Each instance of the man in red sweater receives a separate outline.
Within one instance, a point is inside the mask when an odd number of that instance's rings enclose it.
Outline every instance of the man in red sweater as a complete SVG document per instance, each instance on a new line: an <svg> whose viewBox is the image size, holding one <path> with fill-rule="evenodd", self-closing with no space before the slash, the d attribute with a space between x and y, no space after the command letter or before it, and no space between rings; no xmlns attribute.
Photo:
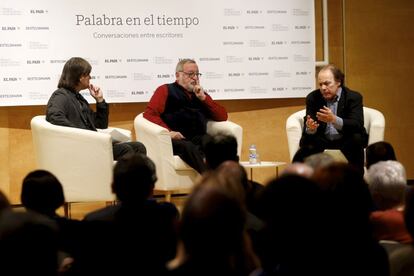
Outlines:
<svg viewBox="0 0 414 276"><path fill-rule="evenodd" d="M202 142L206 134L207 120L222 121L226 121L228 116L224 107L215 102L205 91L200 85L200 75L196 61L189 59L184 59L179 61L176 67L176 82L159 86L154 93L147 106L143 116L150 121L159 125L169 130L172 141L173 149L173 153L179 156L190 166L200 173L206 170L202 146Z"/></svg>

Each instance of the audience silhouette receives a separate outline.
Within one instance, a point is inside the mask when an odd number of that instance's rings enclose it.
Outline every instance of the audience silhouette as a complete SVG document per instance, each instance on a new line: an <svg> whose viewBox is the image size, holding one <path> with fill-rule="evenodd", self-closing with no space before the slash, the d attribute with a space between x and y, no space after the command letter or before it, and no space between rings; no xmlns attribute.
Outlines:
<svg viewBox="0 0 414 276"><path fill-rule="evenodd" d="M90 213L86 215L84 220L87 224L87 231L82 254L80 269L84 275L101 275L110 273L116 275L140 274L145 275L160 275L166 271L166 262L175 257L176 243L176 226L178 219L178 211L172 203L159 203L151 198L156 180L156 169L154 164L146 155L136 154L122 156L115 165L113 178L112 189L118 200L118 204L106 207Z"/></svg>
<svg viewBox="0 0 414 276"><path fill-rule="evenodd" d="M215 172L205 173L205 174L188 199L183 210L179 233L185 252L184 257L179 266L170 271L170 275L197 275L201 276L208 275L249 275L257 266L254 259L254 255L249 245L244 227L246 218L246 213L238 197L231 193L229 187L224 183L225 179Z"/></svg>
<svg viewBox="0 0 414 276"><path fill-rule="evenodd" d="M378 141L380 142L377 142L367 146L366 151L366 165L367 169L369 169L371 165L376 163L380 161L395 160L397 160L394 150L391 144L387 142L383 141Z"/></svg>

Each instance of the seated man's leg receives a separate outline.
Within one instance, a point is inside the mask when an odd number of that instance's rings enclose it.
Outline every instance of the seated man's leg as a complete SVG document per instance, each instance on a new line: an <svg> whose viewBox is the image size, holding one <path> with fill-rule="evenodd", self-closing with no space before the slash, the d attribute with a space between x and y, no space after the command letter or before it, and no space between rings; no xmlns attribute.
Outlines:
<svg viewBox="0 0 414 276"><path fill-rule="evenodd" d="M174 154L177 155L190 166L200 173L204 172L206 170L206 166L204 161L202 152L200 151L200 147L191 142L187 140L182 140L172 139L173 151Z"/></svg>
<svg viewBox="0 0 414 276"><path fill-rule="evenodd" d="M145 145L143 143L136 141L134 142L125 142L122 144L127 144L132 148L135 153L139 153L145 155L147 155L147 151Z"/></svg>
<svg viewBox="0 0 414 276"><path fill-rule="evenodd" d="M138 153L146 155L146 149L144 145L140 142L125 142L121 143L117 143L113 144L113 154L114 160L118 160L121 157L127 154L133 154Z"/></svg>
<svg viewBox="0 0 414 276"><path fill-rule="evenodd" d="M299 144L300 146L301 147L311 147L316 149L320 151L322 151L326 149L329 142L326 138L316 134L312 135L307 134L303 135L302 136Z"/></svg>
<svg viewBox="0 0 414 276"><path fill-rule="evenodd" d="M341 150L345 156L348 160L349 163L353 165L363 174L364 170L364 140L362 135L357 133L351 135L343 137L342 141L343 143Z"/></svg>

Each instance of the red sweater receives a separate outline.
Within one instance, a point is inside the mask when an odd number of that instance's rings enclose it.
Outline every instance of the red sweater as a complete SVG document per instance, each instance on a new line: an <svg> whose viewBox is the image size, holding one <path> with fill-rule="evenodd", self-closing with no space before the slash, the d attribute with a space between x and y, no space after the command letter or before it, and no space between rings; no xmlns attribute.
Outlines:
<svg viewBox="0 0 414 276"><path fill-rule="evenodd" d="M164 111L168 96L168 87L166 83L157 88L150 100L143 115L147 119L152 122L166 128L170 131L172 131L168 125L162 120L160 116ZM224 107L223 107L213 100L209 94L205 93L206 97L203 102L208 110L210 111L211 119L215 121L227 121L228 115ZM181 87L183 92L190 98L195 97L194 94Z"/></svg>
<svg viewBox="0 0 414 276"><path fill-rule="evenodd" d="M372 213L370 218L374 229L374 237L378 240L389 240L396 241L402 243L411 243L413 240L407 230L405 226L403 212L395 209L389 209L391 210L380 211L376 211Z"/></svg>

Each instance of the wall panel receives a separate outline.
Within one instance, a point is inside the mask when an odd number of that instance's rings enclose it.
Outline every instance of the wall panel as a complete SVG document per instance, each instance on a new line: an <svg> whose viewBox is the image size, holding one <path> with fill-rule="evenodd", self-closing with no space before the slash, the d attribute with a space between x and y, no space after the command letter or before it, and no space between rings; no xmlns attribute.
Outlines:
<svg viewBox="0 0 414 276"><path fill-rule="evenodd" d="M412 72L414 72L414 53L413 49L414 37L414 31L412 21L414 14L414 1L408 0L385 1L369 0L365 1L347 0L345 4L345 45L346 77L349 87L361 92L364 97L364 105L379 109L383 112L386 120L385 140L394 145L398 160L402 162L406 169L409 178L414 178L414 164L413 160L414 150L412 143L414 136L414 124L413 117L414 95L410 81Z"/></svg>

